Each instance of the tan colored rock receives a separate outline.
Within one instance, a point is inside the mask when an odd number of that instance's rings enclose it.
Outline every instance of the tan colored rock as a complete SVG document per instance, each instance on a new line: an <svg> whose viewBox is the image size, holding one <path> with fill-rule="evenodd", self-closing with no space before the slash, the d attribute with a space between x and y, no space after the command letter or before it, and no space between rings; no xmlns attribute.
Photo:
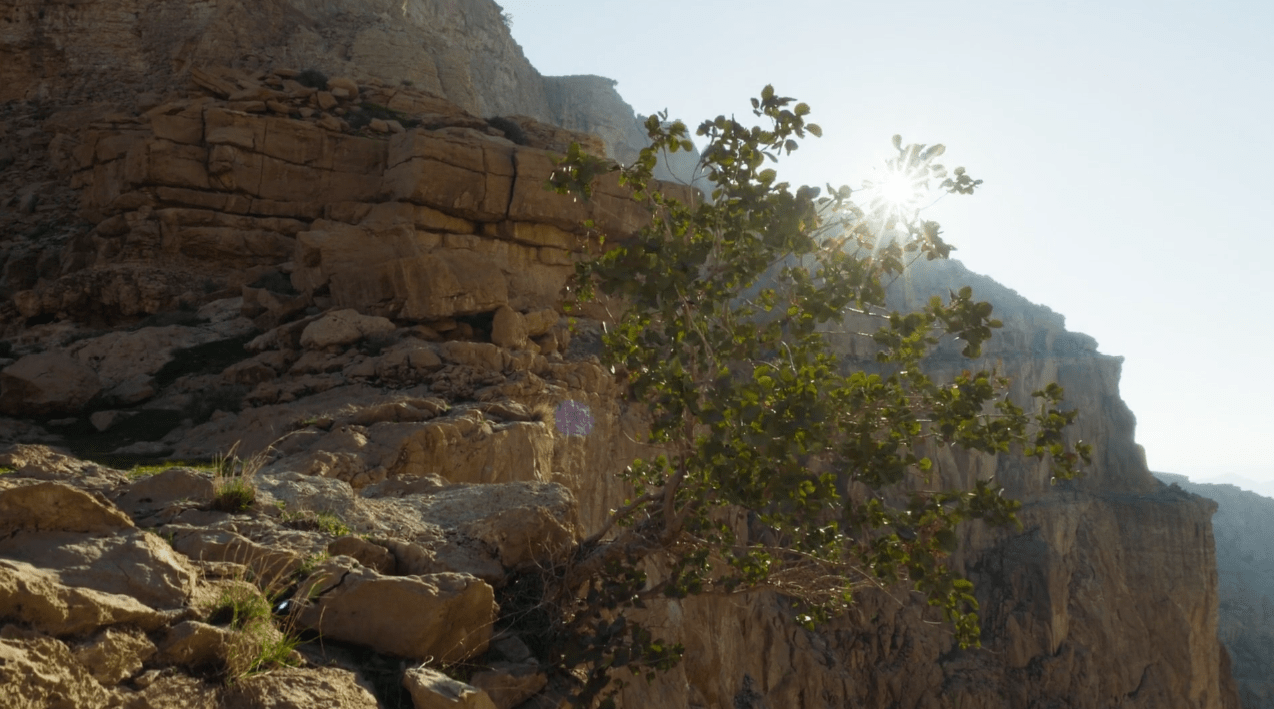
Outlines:
<svg viewBox="0 0 1274 709"><path fill-rule="evenodd" d="M122 412L115 410L105 410L95 412L89 417L90 422L98 432L104 432L110 428L121 419Z"/></svg>
<svg viewBox="0 0 1274 709"><path fill-rule="evenodd" d="M293 573L301 564L301 555L291 550L260 544L231 531L206 529L196 529L177 532L172 541L172 548L192 559L211 561L226 561L244 565L251 569L262 584L268 587Z"/></svg>
<svg viewBox="0 0 1274 709"><path fill-rule="evenodd" d="M12 415L25 417L76 413L102 390L101 383L96 373L87 366L61 351L24 356L0 372L0 411Z"/></svg>
<svg viewBox="0 0 1274 709"><path fill-rule="evenodd" d="M156 137L181 144L194 145L200 144L204 136L203 114L202 105L205 101L178 101L157 106L146 113L150 120L152 129Z"/></svg>
<svg viewBox="0 0 1274 709"><path fill-rule="evenodd" d="M583 238L550 224L546 224L523 222L504 221L495 223L483 224L483 233L493 237L521 242L536 247L545 246L568 250L577 249L583 242Z"/></svg>
<svg viewBox="0 0 1274 709"><path fill-rule="evenodd" d="M545 308L526 314L525 320L528 336L537 337L546 333L557 323L560 318L559 312L551 308Z"/></svg>
<svg viewBox="0 0 1274 709"><path fill-rule="evenodd" d="M363 686L353 672L333 667L321 667L304 669L283 667L264 673L243 678L227 691L223 700L223 706L239 709L317 709L321 707L337 709L378 709L379 705L374 695Z"/></svg>
<svg viewBox="0 0 1274 709"><path fill-rule="evenodd" d="M356 536L345 536L337 539L328 544L327 551L333 556L348 556L357 560L360 564L381 574L389 575L395 572L395 557L387 548Z"/></svg>
<svg viewBox="0 0 1274 709"><path fill-rule="evenodd" d="M0 555L38 565L55 572L62 583L90 588L104 592L131 596L151 607L176 608L185 604L195 585L195 571L158 536L133 529L108 535L67 532L25 532L0 540Z"/></svg>
<svg viewBox="0 0 1274 709"><path fill-rule="evenodd" d="M471 685L455 680L440 672L426 667L419 667L408 670L404 675L402 684L410 693L415 709L497 709L487 692Z"/></svg>
<svg viewBox="0 0 1274 709"><path fill-rule="evenodd" d="M21 561L0 558L0 616L29 624L39 631L58 636L68 636L92 633L104 627L132 623L149 631L167 624L165 616L130 596L65 585L59 581L56 574Z"/></svg>
<svg viewBox="0 0 1274 709"><path fill-rule="evenodd" d="M106 535L135 530L131 520L119 510L90 494L65 484L50 482L43 482L0 491L0 538L10 537L15 533L61 532Z"/></svg>
<svg viewBox="0 0 1274 709"><path fill-rule="evenodd" d="M228 669L232 674L246 670L248 658L244 656L249 639L231 629L219 627L196 621L188 620L170 627L158 647L158 660L166 664L176 664L192 669Z"/></svg>
<svg viewBox="0 0 1274 709"><path fill-rule="evenodd" d="M347 345L374 334L392 332L396 326L387 318L363 315L352 309L345 309L330 312L306 326L301 335L300 344L304 347L312 349L321 349L335 345Z"/></svg>
<svg viewBox="0 0 1274 709"><path fill-rule="evenodd" d="M173 325L162 327L148 327L133 331L119 331L79 341L67 349L69 353L95 371L103 388L109 390L138 376L152 376L173 359L175 351L220 339L221 335L208 329Z"/></svg>
<svg viewBox="0 0 1274 709"><path fill-rule="evenodd" d="M164 672L158 669L152 669L144 672L132 681L141 688L140 692L130 695L126 709L226 709L219 700L223 689L220 682L206 681L180 673Z"/></svg>
<svg viewBox="0 0 1274 709"><path fill-rule="evenodd" d="M160 473L137 480L120 490L114 502L119 508L130 511L131 515L138 516L149 511L158 510L180 501L186 501L191 505L199 505L208 503L215 497L216 491L215 485L210 475L190 468L171 468Z"/></svg>
<svg viewBox="0 0 1274 709"><path fill-rule="evenodd" d="M348 77L332 77L327 82L329 89L343 89L348 97L353 98L357 98L359 94L359 86L354 80Z"/></svg>
<svg viewBox="0 0 1274 709"><path fill-rule="evenodd" d="M124 160L124 183L130 187L157 185L197 189L209 189L208 151L204 147L188 145L155 138L134 143Z"/></svg>
<svg viewBox="0 0 1274 709"><path fill-rule="evenodd" d="M498 371L502 370L504 366L504 354L496 344L452 341L441 343L438 347L439 354L446 361L464 365Z"/></svg>
<svg viewBox="0 0 1274 709"><path fill-rule="evenodd" d="M74 654L77 661L83 666L104 686L109 687L135 675L142 669L144 662L157 652L157 648L144 633L134 628L123 629L107 628L75 649Z"/></svg>
<svg viewBox="0 0 1274 709"><path fill-rule="evenodd" d="M548 562L557 558L571 547L578 532L574 498L566 488L555 483L515 482L501 484L459 485L442 490L418 502L421 518L446 529L457 529L484 542L497 551L501 562L507 567L514 567L529 561Z"/></svg>
<svg viewBox="0 0 1274 709"><path fill-rule="evenodd" d="M528 343L528 329L523 315L506 306L502 306L496 310L493 320L491 337L492 343L501 347L512 349L525 349Z"/></svg>
<svg viewBox="0 0 1274 709"><path fill-rule="evenodd" d="M0 636L0 687L4 688L5 707L13 709L46 709L54 707L70 709L105 709L110 706L118 706L119 698L114 693L103 688L85 668L78 663L66 645L52 638L42 637L21 638Z"/></svg>
<svg viewBox="0 0 1274 709"><path fill-rule="evenodd" d="M485 652L490 638L496 610L492 589L487 583L468 575L444 573L410 577L385 577L345 557L338 557L323 565L302 587L303 592L317 592L317 597L302 609L298 618L300 623L330 638L367 645L379 651L411 658L449 663L461 661ZM406 615L397 611L403 608L412 608L413 612Z"/></svg>
<svg viewBox="0 0 1274 709"><path fill-rule="evenodd" d="M502 662L493 663L491 670L475 672L470 680L471 684L489 695L496 709L512 709L537 693L547 685L547 678L545 674L538 672L535 664L524 665Z"/></svg>
<svg viewBox="0 0 1274 709"><path fill-rule="evenodd" d="M24 318L31 318L41 313L41 299L38 293L33 290L23 290L14 294L13 299L13 304Z"/></svg>
<svg viewBox="0 0 1274 709"><path fill-rule="evenodd" d="M509 302L509 283L500 270L491 268L488 262L476 254L464 251L444 251L418 259L403 259L390 265L390 277L396 291L405 295L401 315L404 319L422 320L458 314L470 314L489 311Z"/></svg>
<svg viewBox="0 0 1274 709"><path fill-rule="evenodd" d="M459 217L480 221L499 221L505 217L513 184L512 150L467 136L460 138L440 135L433 132L413 130L390 137L387 162L386 183L396 199L434 208Z"/></svg>

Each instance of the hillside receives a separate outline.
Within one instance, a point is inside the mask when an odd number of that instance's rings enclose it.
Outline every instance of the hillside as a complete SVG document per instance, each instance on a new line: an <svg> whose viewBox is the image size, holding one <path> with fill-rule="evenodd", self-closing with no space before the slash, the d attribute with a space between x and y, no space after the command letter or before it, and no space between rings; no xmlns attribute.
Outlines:
<svg viewBox="0 0 1274 709"><path fill-rule="evenodd" d="M305 707L559 707L571 680L542 663L549 636L538 620L535 574L564 562L628 494L617 473L643 454L644 413L596 358L600 311L571 324L558 299L576 260L600 250L583 220L622 240L648 218L612 178L586 204L543 190L557 154L576 141L595 154L623 158L636 117L604 78L543 78L528 64L489 0L194 2L0 0L0 350L0 684L31 706L219 709ZM984 354L1013 379L1016 399L1053 380L1084 413L1076 434L1095 445L1095 466L1083 479L1051 487L1044 469L1011 456L936 455L939 483L962 488L993 474L1023 504L1021 532L967 525L953 563L977 584L985 648L960 651L937 613L902 588L862 593L854 612L812 633L794 624L774 594L652 602L649 620L689 651L677 669L621 693L620 707L1046 707L1238 707L1227 651L1218 640L1214 503L1151 477L1134 439L1135 419L1118 395L1120 358L1100 354L1091 338L1066 331L1061 316L951 262L920 265L893 287L891 304L907 309L934 292L970 283L1006 323ZM849 364L871 359L862 337L838 337L836 347ZM968 366L944 348L928 362L937 377ZM666 194L689 198L685 186L663 183Z"/></svg>

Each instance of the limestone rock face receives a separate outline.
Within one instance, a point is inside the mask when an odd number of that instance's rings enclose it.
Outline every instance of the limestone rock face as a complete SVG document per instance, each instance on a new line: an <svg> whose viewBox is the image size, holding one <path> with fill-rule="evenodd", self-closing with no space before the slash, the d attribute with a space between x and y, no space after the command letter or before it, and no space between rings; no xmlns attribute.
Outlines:
<svg viewBox="0 0 1274 709"><path fill-rule="evenodd" d="M246 678L228 693L224 701L225 705L253 709L309 709L322 706L343 709L378 709L381 705L367 688L359 684L354 673L336 668L316 668L308 670L283 668L270 673Z"/></svg>
<svg viewBox="0 0 1274 709"><path fill-rule="evenodd" d="M20 561L0 559L0 612L7 618L12 618L28 624L40 631L54 635L73 635L93 632L103 627L121 624L133 624L150 629L161 627L164 622L164 616L132 597L62 584L56 574Z"/></svg>
<svg viewBox="0 0 1274 709"><path fill-rule="evenodd" d="M1227 484L1197 483L1182 475L1154 473L1166 484L1215 501L1219 507L1213 521L1216 544L1219 593L1218 633L1227 650L1243 707L1248 709L1274 706L1274 551L1261 540L1268 539L1274 525L1274 499Z"/></svg>
<svg viewBox="0 0 1274 709"><path fill-rule="evenodd" d="M342 556L325 564L305 586L317 593L317 598L301 611L300 622L330 638L368 645L380 651L424 661L457 662L485 652L490 638L496 610L491 587L470 575L446 573L409 577L384 577L372 570L356 565L341 564ZM411 614L400 613L403 608L412 608Z"/></svg>
<svg viewBox="0 0 1274 709"><path fill-rule="evenodd" d="M91 674L78 663L64 644L48 637L6 637L0 634L0 682L5 689L5 704L16 709L41 709L45 707L72 707L90 709L101 709L117 705L118 697L98 683Z"/></svg>
<svg viewBox="0 0 1274 709"><path fill-rule="evenodd" d="M0 372L0 409L9 415L28 416L63 414L77 412L102 390L102 384L92 369L62 353L46 353L25 356Z"/></svg>
<svg viewBox="0 0 1274 709"><path fill-rule="evenodd" d="M136 529L130 520L118 510L77 489L58 483L37 483L0 492L0 511L4 511L4 529L11 531L0 543L0 556L19 561L25 561L55 571L62 583L72 586L84 586L109 593L128 595L152 607L169 608L180 606L190 594L194 580L194 572L163 542Z"/></svg>

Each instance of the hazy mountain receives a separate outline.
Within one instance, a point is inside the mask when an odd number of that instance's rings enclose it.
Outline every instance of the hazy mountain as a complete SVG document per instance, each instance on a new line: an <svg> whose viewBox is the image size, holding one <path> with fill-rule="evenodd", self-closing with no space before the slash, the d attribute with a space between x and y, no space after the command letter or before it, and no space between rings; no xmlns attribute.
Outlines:
<svg viewBox="0 0 1274 709"><path fill-rule="evenodd" d="M1155 476L1165 483L1174 484L1187 491L1216 501L1219 507L1213 518L1220 597L1218 635L1231 654L1233 675L1239 686L1244 709L1274 709L1274 548L1269 544L1274 535L1274 500L1230 484L1196 483L1181 475L1155 472Z"/></svg>

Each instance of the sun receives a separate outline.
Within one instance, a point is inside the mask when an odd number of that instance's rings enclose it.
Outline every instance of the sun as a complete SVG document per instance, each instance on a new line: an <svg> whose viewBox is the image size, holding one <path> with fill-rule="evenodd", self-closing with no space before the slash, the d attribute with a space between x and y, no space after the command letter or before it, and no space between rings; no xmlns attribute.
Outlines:
<svg viewBox="0 0 1274 709"><path fill-rule="evenodd" d="M905 172L890 170L879 188L881 199L896 207L904 209L908 207L918 199L919 195L915 184Z"/></svg>
<svg viewBox="0 0 1274 709"><path fill-rule="evenodd" d="M923 175L917 175L912 172L891 167L881 169L875 180L869 182L867 186L871 196L872 211L891 220L908 217L925 194Z"/></svg>

